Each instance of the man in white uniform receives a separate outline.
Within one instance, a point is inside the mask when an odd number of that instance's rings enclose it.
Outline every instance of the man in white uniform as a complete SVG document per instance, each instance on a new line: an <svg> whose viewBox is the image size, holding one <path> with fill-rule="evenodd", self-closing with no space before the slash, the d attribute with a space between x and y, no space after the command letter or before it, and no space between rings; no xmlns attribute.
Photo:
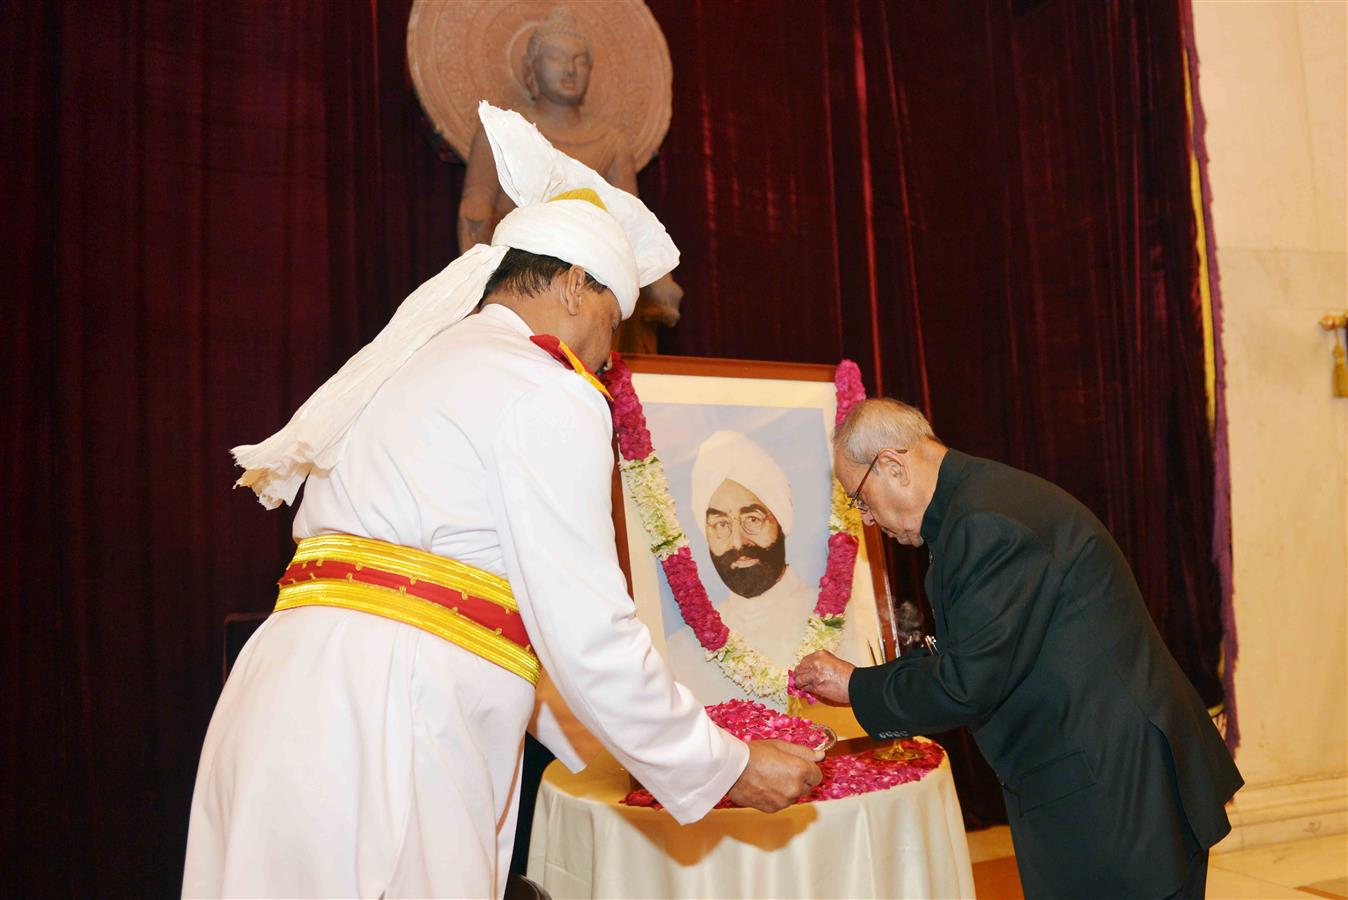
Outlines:
<svg viewBox="0 0 1348 900"><path fill-rule="evenodd" d="M692 474L693 509L702 524L715 570L730 593L716 607L724 623L777 665L792 670L806 632L807 622L818 600L818 588L802 583L786 560L786 542L794 527L794 501L790 483L780 466L760 445L738 431L718 431L700 445ZM699 700L708 705L733 698L767 702L765 698L746 691L724 674L714 660L710 660L690 627L676 632L667 643L670 666L677 680L691 688ZM847 616L836 655L863 666L874 663L856 616Z"/></svg>
<svg viewBox="0 0 1348 900"><path fill-rule="evenodd" d="M190 896L501 896L516 819L522 736L535 708L535 684L543 667L574 714L683 823L702 817L723 795L770 812L789 804L821 779L814 752L770 741L746 745L713 725L691 693L672 679L637 619L617 562L610 515L611 421L603 389L590 373L606 362L614 329L632 311L639 287L672 268L678 251L644 205L553 149L523 118L483 105L480 111L504 185L519 207L499 224L491 244L473 248L408 297L383 332L344 366L267 442L234 450L248 484L269 508L291 500L307 478L306 494L293 528L300 548L281 580L277 610L242 651L218 704L202 752L191 814L183 892ZM573 768L580 764L549 709L534 722L540 739Z"/></svg>

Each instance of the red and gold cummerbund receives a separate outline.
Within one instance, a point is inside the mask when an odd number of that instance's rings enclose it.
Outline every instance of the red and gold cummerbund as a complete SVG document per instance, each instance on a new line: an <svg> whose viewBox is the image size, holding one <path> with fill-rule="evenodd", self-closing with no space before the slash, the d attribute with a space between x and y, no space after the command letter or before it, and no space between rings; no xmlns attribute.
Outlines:
<svg viewBox="0 0 1348 900"><path fill-rule="evenodd" d="M443 638L536 684L541 668L522 621L508 581L489 572L441 556L372 539L338 534L317 536L300 541L295 557L280 580L276 612L304 606L326 606L355 610L403 622Z"/></svg>

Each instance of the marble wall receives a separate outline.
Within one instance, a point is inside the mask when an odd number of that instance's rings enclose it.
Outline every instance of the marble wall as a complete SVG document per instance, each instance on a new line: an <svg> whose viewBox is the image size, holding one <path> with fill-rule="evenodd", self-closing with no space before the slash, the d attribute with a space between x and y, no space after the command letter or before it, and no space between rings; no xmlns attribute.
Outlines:
<svg viewBox="0 0 1348 900"><path fill-rule="evenodd" d="M1348 308L1348 236L1345 193L1348 62L1348 3L1343 0L1195 0L1193 7L1213 200L1213 224L1220 275L1230 431L1235 609L1240 650L1235 676L1243 743L1236 757L1248 784L1232 807L1236 830L1222 849L1344 830L1348 821L1348 430L1348 399L1331 397L1332 337L1316 325L1320 316Z"/></svg>

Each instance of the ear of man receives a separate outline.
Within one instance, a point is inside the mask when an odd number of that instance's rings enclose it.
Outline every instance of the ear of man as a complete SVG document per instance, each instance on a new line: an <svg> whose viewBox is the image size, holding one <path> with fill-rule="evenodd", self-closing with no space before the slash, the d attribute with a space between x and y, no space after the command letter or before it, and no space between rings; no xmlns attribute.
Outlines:
<svg viewBox="0 0 1348 900"><path fill-rule="evenodd" d="M880 465L884 470L887 476L897 480L899 484L906 487L911 483L913 475L907 453L901 453L889 447L881 451Z"/></svg>
<svg viewBox="0 0 1348 900"><path fill-rule="evenodd" d="M573 264L562 276L562 299L569 315L574 316L579 315L583 300L584 289L587 279L587 272L581 267Z"/></svg>

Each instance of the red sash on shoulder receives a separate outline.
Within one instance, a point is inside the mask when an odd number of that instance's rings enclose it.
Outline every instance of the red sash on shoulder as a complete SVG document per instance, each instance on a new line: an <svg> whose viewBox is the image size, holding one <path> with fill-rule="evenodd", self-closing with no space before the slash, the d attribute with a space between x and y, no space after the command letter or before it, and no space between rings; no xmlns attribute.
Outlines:
<svg viewBox="0 0 1348 900"><path fill-rule="evenodd" d="M609 403L613 403L613 398L607 389L598 378L574 353L565 343L555 336L547 334L531 335L530 340L564 365L574 370L583 377L604 396Z"/></svg>

